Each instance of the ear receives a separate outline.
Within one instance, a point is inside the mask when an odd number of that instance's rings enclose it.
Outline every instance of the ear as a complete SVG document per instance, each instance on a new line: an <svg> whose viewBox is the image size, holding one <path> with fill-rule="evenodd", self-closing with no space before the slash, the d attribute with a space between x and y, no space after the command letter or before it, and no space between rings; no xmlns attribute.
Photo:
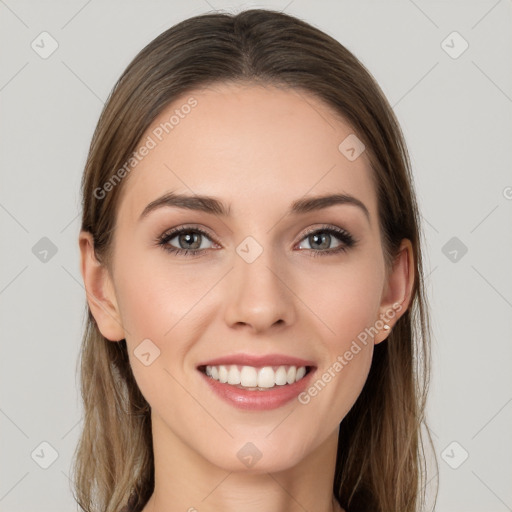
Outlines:
<svg viewBox="0 0 512 512"><path fill-rule="evenodd" d="M97 260L94 250L94 240L90 232L81 231L79 237L79 244L81 256L81 272L85 287L87 299L91 312L95 319L99 329L102 335L109 340L114 341L120 341L125 337L114 289L110 274L107 268Z"/></svg>
<svg viewBox="0 0 512 512"><path fill-rule="evenodd" d="M378 332L374 338L375 345L385 340L398 320L407 310L410 304L415 277L415 270L413 249L410 240L403 239L396 257L387 279L381 300L379 321L375 322L379 327ZM388 325L390 329L384 329L384 324Z"/></svg>

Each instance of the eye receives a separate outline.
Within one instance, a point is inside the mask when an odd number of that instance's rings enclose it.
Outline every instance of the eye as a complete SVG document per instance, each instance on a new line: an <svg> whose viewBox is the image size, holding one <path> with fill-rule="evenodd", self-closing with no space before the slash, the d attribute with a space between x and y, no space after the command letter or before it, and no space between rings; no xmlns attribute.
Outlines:
<svg viewBox="0 0 512 512"><path fill-rule="evenodd" d="M354 246L356 242L352 235L343 229L331 226L327 226L308 232L302 240L305 240L308 246L304 247L300 243L299 248L305 249L313 251L312 255L316 256L321 255L330 255L345 251Z"/></svg>
<svg viewBox="0 0 512 512"><path fill-rule="evenodd" d="M169 253L186 256L187 255L197 255L206 251L206 250L214 248L215 243L207 232L199 228L182 226L182 227L170 230L157 238L156 243ZM298 248L310 251L312 256L327 255L331 255L346 251L356 244L356 240L345 230L331 225L308 231L302 239L306 243L306 247L303 246L304 242L300 243Z"/></svg>
<svg viewBox="0 0 512 512"><path fill-rule="evenodd" d="M182 255L186 255L188 254L195 255L207 249L213 248L207 242L213 243L208 233L198 228L182 227L165 233L157 239L157 243L167 252Z"/></svg>

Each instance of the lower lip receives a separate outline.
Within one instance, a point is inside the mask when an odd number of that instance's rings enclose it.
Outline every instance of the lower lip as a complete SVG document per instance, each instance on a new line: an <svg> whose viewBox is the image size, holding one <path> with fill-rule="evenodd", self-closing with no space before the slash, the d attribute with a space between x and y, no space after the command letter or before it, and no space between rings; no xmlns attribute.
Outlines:
<svg viewBox="0 0 512 512"><path fill-rule="evenodd" d="M307 388L315 369L313 367L302 379L292 384L279 386L264 391L252 390L244 390L228 384L220 382L200 372L203 377L212 390L222 399L232 405L240 409L251 410L269 410L279 408L295 398Z"/></svg>

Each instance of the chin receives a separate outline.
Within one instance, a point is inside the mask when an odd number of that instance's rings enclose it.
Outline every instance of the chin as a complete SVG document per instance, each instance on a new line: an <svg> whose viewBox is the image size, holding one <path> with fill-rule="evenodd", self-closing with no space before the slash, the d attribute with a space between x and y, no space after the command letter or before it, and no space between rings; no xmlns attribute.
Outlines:
<svg viewBox="0 0 512 512"><path fill-rule="evenodd" d="M315 450L314 444L310 446L305 444L306 435L300 436L295 443L287 435L274 436L272 440L268 437L269 429L260 437L249 434L245 436L240 436L217 448L213 453L209 451L203 455L211 464L230 472L250 474L258 474L273 473L287 470L297 465L307 456L306 449L311 448L307 452Z"/></svg>

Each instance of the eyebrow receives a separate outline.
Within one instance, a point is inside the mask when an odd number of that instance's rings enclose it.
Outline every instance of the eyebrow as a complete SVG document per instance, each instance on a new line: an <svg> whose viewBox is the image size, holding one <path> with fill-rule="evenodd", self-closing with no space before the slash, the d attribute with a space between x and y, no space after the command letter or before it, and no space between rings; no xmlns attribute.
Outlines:
<svg viewBox="0 0 512 512"><path fill-rule="evenodd" d="M152 212L160 208L167 207L173 207L197 211L202 211L207 213L224 217L230 217L231 206L226 207L222 202L215 198L208 196L179 194L171 192L156 199L148 204L144 209L139 218L139 221L146 217ZM359 208L370 222L370 216L369 211L363 202L353 196L346 194L332 194L326 195L302 198L293 202L288 213L297 215L327 208L334 205L350 205Z"/></svg>

